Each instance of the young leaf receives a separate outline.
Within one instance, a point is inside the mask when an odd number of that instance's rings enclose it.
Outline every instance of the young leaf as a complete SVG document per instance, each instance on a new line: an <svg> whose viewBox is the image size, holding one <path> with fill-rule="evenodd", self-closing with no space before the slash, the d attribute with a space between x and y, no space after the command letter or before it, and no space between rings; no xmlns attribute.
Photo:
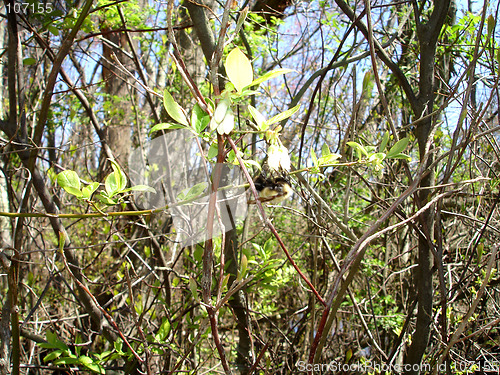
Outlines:
<svg viewBox="0 0 500 375"><path fill-rule="evenodd" d="M48 362L52 361L62 355L62 351L60 350L55 350L44 357L43 360L44 362Z"/></svg>
<svg viewBox="0 0 500 375"><path fill-rule="evenodd" d="M84 186L82 189L82 198L87 200L91 200L90 199L92 195L99 186L99 183L97 182L93 182L87 186Z"/></svg>
<svg viewBox="0 0 500 375"><path fill-rule="evenodd" d="M36 59L32 58L27 58L23 59L23 65L26 66L32 65L36 64Z"/></svg>
<svg viewBox="0 0 500 375"><path fill-rule="evenodd" d="M484 245L483 243L479 243L476 249L476 262L478 265L481 261L483 254L484 249Z"/></svg>
<svg viewBox="0 0 500 375"><path fill-rule="evenodd" d="M374 165L376 165L381 164L384 159L386 156L386 154L384 153L377 153L373 154L369 157L368 162L370 162Z"/></svg>
<svg viewBox="0 0 500 375"><path fill-rule="evenodd" d="M269 126L266 122L266 120L264 116L254 107L250 105L248 105L248 109L259 129L259 130L263 131L267 130L268 126Z"/></svg>
<svg viewBox="0 0 500 375"><path fill-rule="evenodd" d="M196 103L192 110L191 119L191 123L193 127L197 134L199 134L203 132L203 131L207 126L210 121L210 118L208 114L202 110L200 106Z"/></svg>
<svg viewBox="0 0 500 375"><path fill-rule="evenodd" d="M59 34L59 29L58 29L54 26L50 24L46 26L47 30L52 34L55 36L58 36Z"/></svg>
<svg viewBox="0 0 500 375"><path fill-rule="evenodd" d="M102 192L97 194L97 199L101 202L107 205L111 206L116 204L119 202L116 200L114 200L109 197L106 192Z"/></svg>
<svg viewBox="0 0 500 375"><path fill-rule="evenodd" d="M487 26L488 34L488 38L490 38L495 28L495 19L493 15L491 14L490 14L487 19Z"/></svg>
<svg viewBox="0 0 500 375"><path fill-rule="evenodd" d="M62 341L58 338L56 334L50 331L47 331L46 336L47 341L52 344L59 349L63 350L64 351L69 350L68 346ZM64 239L63 242L64 244Z"/></svg>
<svg viewBox="0 0 500 375"><path fill-rule="evenodd" d="M254 80L249 86L254 86L271 79L278 76L288 73L293 71L294 70L282 68L284 69L277 69L266 73L262 76Z"/></svg>
<svg viewBox="0 0 500 375"><path fill-rule="evenodd" d="M198 196L202 194L204 190L208 187L208 183L206 182L202 182L190 188L185 189L178 194L177 199L180 201L185 201L193 199Z"/></svg>
<svg viewBox="0 0 500 375"><path fill-rule="evenodd" d="M78 360L79 363L84 365L87 366L93 363L92 359L89 357L85 355L83 355L79 357Z"/></svg>
<svg viewBox="0 0 500 375"><path fill-rule="evenodd" d="M249 167L253 166L257 168L257 170L261 170L262 168L261 164L254 160L250 159L248 160L243 160L244 164L247 168L251 168Z"/></svg>
<svg viewBox="0 0 500 375"><path fill-rule="evenodd" d="M159 123L151 128L150 133L149 131L150 134L156 131L164 130L168 130L185 128L187 127L181 124L165 123Z"/></svg>
<svg viewBox="0 0 500 375"><path fill-rule="evenodd" d="M362 93L363 97L370 97L370 95L372 91L374 83L373 79L373 75L371 71L367 71L364 76L362 86Z"/></svg>
<svg viewBox="0 0 500 375"><path fill-rule="evenodd" d="M390 137L389 132L386 131L383 136L381 144L379 148L379 152L383 152L384 151L386 147Z"/></svg>
<svg viewBox="0 0 500 375"><path fill-rule="evenodd" d="M207 157L209 159L211 159L218 155L218 148L217 144L213 143L212 143L209 149Z"/></svg>
<svg viewBox="0 0 500 375"><path fill-rule="evenodd" d="M198 302L200 301L198 294L196 281L195 281L193 277L191 276L189 280L189 288L194 299Z"/></svg>
<svg viewBox="0 0 500 375"><path fill-rule="evenodd" d="M273 250L275 246L275 242L273 238L274 237L269 237L269 238L265 243L263 249L265 253L269 255Z"/></svg>
<svg viewBox="0 0 500 375"><path fill-rule="evenodd" d="M227 274L222 281L221 286L221 290L225 290L226 287L228 283L229 279L231 275L229 274Z"/></svg>
<svg viewBox="0 0 500 375"><path fill-rule="evenodd" d="M318 167L318 159L313 149L311 147L311 155L313 162L314 167Z"/></svg>
<svg viewBox="0 0 500 375"><path fill-rule="evenodd" d="M114 348L118 353L122 353L123 343L123 342L119 337L113 344Z"/></svg>
<svg viewBox="0 0 500 375"><path fill-rule="evenodd" d="M147 192L155 194L156 192L157 191L153 188L149 186L145 185L136 185L126 189L122 190L122 192L134 191L143 192Z"/></svg>
<svg viewBox="0 0 500 375"><path fill-rule="evenodd" d="M57 184L61 187L67 192L78 197L82 196L80 179L78 175L75 171L69 170L60 172L57 176Z"/></svg>
<svg viewBox="0 0 500 375"><path fill-rule="evenodd" d="M332 154L325 155L318 159L318 165L320 166L333 164L336 160L340 158L342 156L339 154L334 153Z"/></svg>
<svg viewBox="0 0 500 375"><path fill-rule="evenodd" d="M249 7L247 6L241 11L236 24L235 29L235 34L237 35L243 24L249 12Z"/></svg>
<svg viewBox="0 0 500 375"><path fill-rule="evenodd" d="M241 94L244 87L250 85L253 80L253 69L250 62L243 52L238 48L234 48L229 54L226 59L225 67L228 78L235 87L237 91Z"/></svg>
<svg viewBox="0 0 500 375"><path fill-rule="evenodd" d="M169 334L171 329L171 325L169 320L165 317L164 317L157 334L155 336L156 341L161 343L165 341Z"/></svg>
<svg viewBox="0 0 500 375"><path fill-rule="evenodd" d="M322 145L321 153L323 157L331 154L331 152L327 144L326 143Z"/></svg>
<svg viewBox="0 0 500 375"><path fill-rule="evenodd" d="M85 366L86 367L93 372L103 375L105 375L106 371L102 366L97 363L91 363L87 364L84 364Z"/></svg>
<svg viewBox="0 0 500 375"><path fill-rule="evenodd" d="M275 123L279 122L291 116L300 109L300 104L287 110L277 115L266 121L267 126L268 125L271 125Z"/></svg>
<svg viewBox="0 0 500 375"><path fill-rule="evenodd" d="M105 189L109 197L111 197L125 189L127 184L127 180L126 176L121 169L119 165L115 161L110 159L111 164L114 171L108 175L105 181Z"/></svg>
<svg viewBox="0 0 500 375"><path fill-rule="evenodd" d="M182 108L173 98L169 92L166 89L164 92L164 106L169 116L182 125L189 126L186 116L185 112Z"/></svg>
<svg viewBox="0 0 500 375"><path fill-rule="evenodd" d="M117 181L116 174L113 172L106 177L105 182L105 190L107 194L110 198L117 194L119 190L119 182Z"/></svg>
<svg viewBox="0 0 500 375"><path fill-rule="evenodd" d="M386 156L386 159L390 158L391 159L403 159L409 161L411 161L411 157L405 154L399 153L394 155L393 155L389 157L389 155Z"/></svg>
<svg viewBox="0 0 500 375"><path fill-rule="evenodd" d="M401 153L407 146L409 142L409 138L407 137L401 139L392 146L390 150L387 154L387 158L394 158L394 156Z"/></svg>
<svg viewBox="0 0 500 375"><path fill-rule="evenodd" d="M241 258L241 261L240 268L238 271L237 277L237 281L241 281L245 276L247 272L248 264L248 260L246 256L246 255L243 254Z"/></svg>
<svg viewBox="0 0 500 375"><path fill-rule="evenodd" d="M367 156L368 156L368 153L364 147L360 144L356 142L350 141L352 142L347 142L347 146L348 145L354 149L357 153L358 154L358 158L361 159L362 155Z"/></svg>

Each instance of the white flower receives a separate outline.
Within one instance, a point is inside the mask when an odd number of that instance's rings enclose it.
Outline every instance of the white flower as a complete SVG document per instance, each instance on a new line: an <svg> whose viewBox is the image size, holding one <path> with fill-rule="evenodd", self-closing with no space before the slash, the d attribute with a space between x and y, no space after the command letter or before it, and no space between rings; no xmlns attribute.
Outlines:
<svg viewBox="0 0 500 375"><path fill-rule="evenodd" d="M280 151L280 165L284 170L289 171L291 166L291 163L289 155L287 148L282 145L281 144Z"/></svg>
<svg viewBox="0 0 500 375"><path fill-rule="evenodd" d="M234 115L230 105L231 104L229 99L221 99L216 108L213 116L210 122L210 130L212 131L216 129L219 134L229 134L234 128Z"/></svg>
<svg viewBox="0 0 500 375"><path fill-rule="evenodd" d="M230 103L229 99L223 99L219 101L219 102L213 116L213 119L219 124L221 123L226 115L228 109L230 105Z"/></svg>
<svg viewBox="0 0 500 375"><path fill-rule="evenodd" d="M234 115L231 109L228 109L224 118L217 128L217 132L220 134L229 134L234 128Z"/></svg>
<svg viewBox="0 0 500 375"><path fill-rule="evenodd" d="M268 165L270 169L277 171L281 168L289 172L291 164L290 159L287 148L282 145L279 146L275 145L270 145L268 149Z"/></svg>
<svg viewBox="0 0 500 375"><path fill-rule="evenodd" d="M270 145L268 149L268 164L269 168L273 170L277 170L279 169L280 161L280 153L277 146L273 145Z"/></svg>

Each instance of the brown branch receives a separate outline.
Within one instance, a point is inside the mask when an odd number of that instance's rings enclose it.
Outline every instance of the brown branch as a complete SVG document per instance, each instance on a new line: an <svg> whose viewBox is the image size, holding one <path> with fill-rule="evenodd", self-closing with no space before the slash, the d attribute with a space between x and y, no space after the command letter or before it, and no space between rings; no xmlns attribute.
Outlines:
<svg viewBox="0 0 500 375"><path fill-rule="evenodd" d="M393 62L385 50L375 38L374 45L377 55L392 72L398 80L409 101L413 109L416 104L417 98L413 90L404 73L397 64ZM342 0L334 0L344 13L353 22L355 22L358 29L362 32L367 40L369 37L368 29L365 24L361 21L356 22L357 18L353 10L347 3Z"/></svg>

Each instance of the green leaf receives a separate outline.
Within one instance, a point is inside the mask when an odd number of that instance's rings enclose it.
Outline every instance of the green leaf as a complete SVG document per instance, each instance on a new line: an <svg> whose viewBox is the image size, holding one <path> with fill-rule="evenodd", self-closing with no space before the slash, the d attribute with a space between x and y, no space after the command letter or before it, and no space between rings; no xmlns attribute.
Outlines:
<svg viewBox="0 0 500 375"><path fill-rule="evenodd" d="M313 161L313 165L316 167L318 167L318 159L313 149L311 147L311 156Z"/></svg>
<svg viewBox="0 0 500 375"><path fill-rule="evenodd" d="M84 365L88 365L93 363L93 360L89 357L85 355L83 355L78 358L79 362L80 363Z"/></svg>
<svg viewBox="0 0 500 375"><path fill-rule="evenodd" d="M385 149L390 138L389 132L386 131L383 136L382 139L381 144L379 148L379 152L383 152Z"/></svg>
<svg viewBox="0 0 500 375"><path fill-rule="evenodd" d="M241 262L239 270L238 269L237 281L241 281L245 276L247 272L248 264L248 260L246 256L246 255L243 254L241 257Z"/></svg>
<svg viewBox="0 0 500 375"><path fill-rule="evenodd" d="M97 194L97 199L101 202L107 205L111 205L110 206L114 205L118 203L118 201L112 199L104 192L101 193Z"/></svg>
<svg viewBox="0 0 500 375"><path fill-rule="evenodd" d="M201 262L203 257L204 248L200 245L202 244L197 244L195 249L193 253L193 257L196 261Z"/></svg>
<svg viewBox="0 0 500 375"><path fill-rule="evenodd" d="M253 166L257 168L257 170L261 170L262 168L261 164L254 160L250 159L248 160L243 160L245 166L248 168L251 166Z"/></svg>
<svg viewBox="0 0 500 375"><path fill-rule="evenodd" d="M376 153L369 156L368 161L375 165L378 165L382 163L386 156L386 154L384 153Z"/></svg>
<svg viewBox="0 0 500 375"><path fill-rule="evenodd" d="M127 179L126 176L121 169L119 165L115 161L110 159L111 164L114 171L108 175L105 181L105 188L107 195L111 198L116 194L123 191L126 187L127 183Z"/></svg>
<svg viewBox="0 0 500 375"><path fill-rule="evenodd" d="M409 138L407 137L401 139L392 146L390 150L387 154L387 158L394 158L394 155L400 154L407 146L409 142Z"/></svg>
<svg viewBox="0 0 500 375"><path fill-rule="evenodd" d="M360 144L356 142L350 141L352 142L347 142L347 146L348 145L356 151L358 155L358 158L361 159L362 155L367 156L368 156L368 153L364 147Z"/></svg>
<svg viewBox="0 0 500 375"><path fill-rule="evenodd" d="M184 201L193 199L198 196L202 194L204 190L208 187L208 183L206 182L202 182L198 184L197 184L190 188L185 189L178 194L177 199L180 201Z"/></svg>
<svg viewBox="0 0 500 375"><path fill-rule="evenodd" d="M149 192L155 194L156 192L157 191L153 188L149 186L145 185L136 185L126 189L122 190L121 192L135 191L144 192Z"/></svg>
<svg viewBox="0 0 500 375"><path fill-rule="evenodd" d="M46 355L43 359L44 362L48 362L53 361L53 360L58 358L62 355L62 351L60 350L56 350Z"/></svg>
<svg viewBox="0 0 500 375"><path fill-rule="evenodd" d="M337 159L341 158L341 155L340 154L332 153L334 154L330 154L322 156L319 160L318 158L318 165L320 166L334 164Z"/></svg>
<svg viewBox="0 0 500 375"><path fill-rule="evenodd" d="M390 157L387 154L386 159L391 158L389 159L403 159L409 161L411 160L411 157L405 154L399 153L400 154L393 155Z"/></svg>
<svg viewBox="0 0 500 375"><path fill-rule="evenodd" d="M46 338L47 342L54 345L54 347L55 347L64 351L68 350L69 349L67 345L65 343L58 339L57 335L54 333L50 331L47 331L46 334Z"/></svg>
<svg viewBox="0 0 500 375"><path fill-rule="evenodd" d="M59 29L58 29L54 26L49 24L49 25L46 26L48 31L55 36L58 36L59 34Z"/></svg>
<svg viewBox="0 0 500 375"><path fill-rule="evenodd" d="M78 175L75 171L69 170L60 172L57 176L57 182L59 186L69 193L78 197L82 197L81 187L81 183Z"/></svg>
<svg viewBox="0 0 500 375"><path fill-rule="evenodd" d="M272 252L275 246L275 243L273 237L269 237L269 238L265 243L263 249L266 254L270 255Z"/></svg>
<svg viewBox="0 0 500 375"><path fill-rule="evenodd" d="M104 367L96 363L88 363L90 364L85 364L85 368L86 367L90 370L97 373L104 375L106 373Z"/></svg>
<svg viewBox="0 0 500 375"><path fill-rule="evenodd" d="M208 114L204 111L201 108L198 104L195 104L192 111L191 118L191 123L193 127L197 134L199 134L203 132L203 131L207 126L210 121L210 118Z"/></svg>
<svg viewBox="0 0 500 375"><path fill-rule="evenodd" d="M52 343L47 342L43 342L41 343L37 343L37 347L38 346L42 348L49 349L57 349L58 347L58 346Z"/></svg>
<svg viewBox="0 0 500 375"><path fill-rule="evenodd" d="M300 107L300 104L287 110L277 115L266 121L267 126L268 125L271 125L275 123L279 122L287 118L288 118L298 111Z"/></svg>
<svg viewBox="0 0 500 375"><path fill-rule="evenodd" d="M79 358L75 357L77 356L72 355L72 356L61 357L61 358L55 361L54 360L54 364L59 365L65 365L78 364L80 363Z"/></svg>
<svg viewBox="0 0 500 375"><path fill-rule="evenodd" d="M23 64L24 66L28 66L36 64L36 59L32 58L27 58L23 59Z"/></svg>
<svg viewBox="0 0 500 375"><path fill-rule="evenodd" d="M327 144L325 142L322 146L321 151L321 153L323 157L331 154L331 152Z"/></svg>
<svg viewBox="0 0 500 375"><path fill-rule="evenodd" d="M169 334L171 329L171 325L169 320L165 317L164 317L157 333L155 336L156 341L161 343L165 341Z"/></svg>
<svg viewBox="0 0 500 375"><path fill-rule="evenodd" d="M294 70L282 68L284 69L277 69L266 73L262 76L261 77L254 80L249 86L254 86L271 79L285 74L293 71Z"/></svg>
<svg viewBox="0 0 500 375"><path fill-rule="evenodd" d="M164 106L168 114L177 122L186 126L189 126L185 112L181 106L175 101L169 92L166 89L164 92Z"/></svg>
<svg viewBox="0 0 500 375"><path fill-rule="evenodd" d="M207 157L209 159L211 159L217 156L218 152L218 145L214 143L213 142L210 146Z"/></svg>
<svg viewBox="0 0 500 375"><path fill-rule="evenodd" d="M198 302L199 300L198 292L197 290L197 286L196 282L192 276L189 279L189 288L191 292L194 299Z"/></svg>
<svg viewBox="0 0 500 375"><path fill-rule="evenodd" d="M249 7L247 6L241 11L238 18L237 23L235 27L235 34L239 34L238 33L244 22L249 12Z"/></svg>
<svg viewBox="0 0 500 375"><path fill-rule="evenodd" d="M253 80L253 69L251 63L245 55L240 49L236 47L229 54L226 59L225 66L227 75L229 79L239 93L242 93L243 88L250 85Z"/></svg>
<svg viewBox="0 0 500 375"><path fill-rule="evenodd" d="M481 261L483 254L484 248L484 244L481 243L477 245L476 252L476 262L478 265Z"/></svg>
<svg viewBox="0 0 500 375"><path fill-rule="evenodd" d="M123 344L123 340L122 342L121 338L118 338L113 344L114 348L118 353L122 353Z"/></svg>
<svg viewBox="0 0 500 375"><path fill-rule="evenodd" d="M84 186L82 189L82 198L85 199L89 200L94 192L96 191L99 186L99 183L97 182L93 182L88 185L89 186Z"/></svg>
<svg viewBox="0 0 500 375"><path fill-rule="evenodd" d="M488 38L490 38L495 28L495 24L496 22L494 16L491 14L490 14L487 19L487 26L488 34Z"/></svg>
<svg viewBox="0 0 500 375"><path fill-rule="evenodd" d="M254 107L250 105L248 105L248 109L258 127L260 131L266 131L269 126L265 117Z"/></svg>
<svg viewBox="0 0 500 375"><path fill-rule="evenodd" d="M345 355L345 363L348 363L349 362L353 355L353 353L352 349L348 349L348 350Z"/></svg>
<svg viewBox="0 0 500 375"><path fill-rule="evenodd" d="M221 283L221 287L220 288L221 290L225 290L226 287L228 283L229 279L231 275L229 274L227 274L224 278Z"/></svg>
<svg viewBox="0 0 500 375"><path fill-rule="evenodd" d="M113 197L114 195L118 193L119 184L116 178L116 176L114 172L109 174L106 178L105 183L105 190L109 197Z"/></svg>
<svg viewBox="0 0 500 375"><path fill-rule="evenodd" d="M372 93L374 83L372 77L373 75L371 71L367 71L364 76L363 80L362 89L362 96L366 98L371 96L371 91Z"/></svg>
<svg viewBox="0 0 500 375"><path fill-rule="evenodd" d="M159 123L151 128L150 133L149 131L150 134L156 131L165 130L177 129L186 128L186 126L181 124L165 123Z"/></svg>

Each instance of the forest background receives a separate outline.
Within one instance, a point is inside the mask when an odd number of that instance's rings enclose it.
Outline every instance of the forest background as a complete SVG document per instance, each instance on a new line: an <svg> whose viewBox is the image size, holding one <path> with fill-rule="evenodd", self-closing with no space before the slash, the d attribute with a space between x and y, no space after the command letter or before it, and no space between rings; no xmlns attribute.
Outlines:
<svg viewBox="0 0 500 375"><path fill-rule="evenodd" d="M500 233L498 209L500 161L499 132L499 3L413 0L403 1L209 1L84 0L47 2L4 0L0 20L1 87L0 91L1 163L0 374L78 373L135 374L185 373L282 374L338 372L351 373L457 373L499 371L499 303L498 252ZM245 204L257 196L252 180L263 163L286 170L294 195L282 204ZM244 197L224 215L224 202L235 196Z"/></svg>

